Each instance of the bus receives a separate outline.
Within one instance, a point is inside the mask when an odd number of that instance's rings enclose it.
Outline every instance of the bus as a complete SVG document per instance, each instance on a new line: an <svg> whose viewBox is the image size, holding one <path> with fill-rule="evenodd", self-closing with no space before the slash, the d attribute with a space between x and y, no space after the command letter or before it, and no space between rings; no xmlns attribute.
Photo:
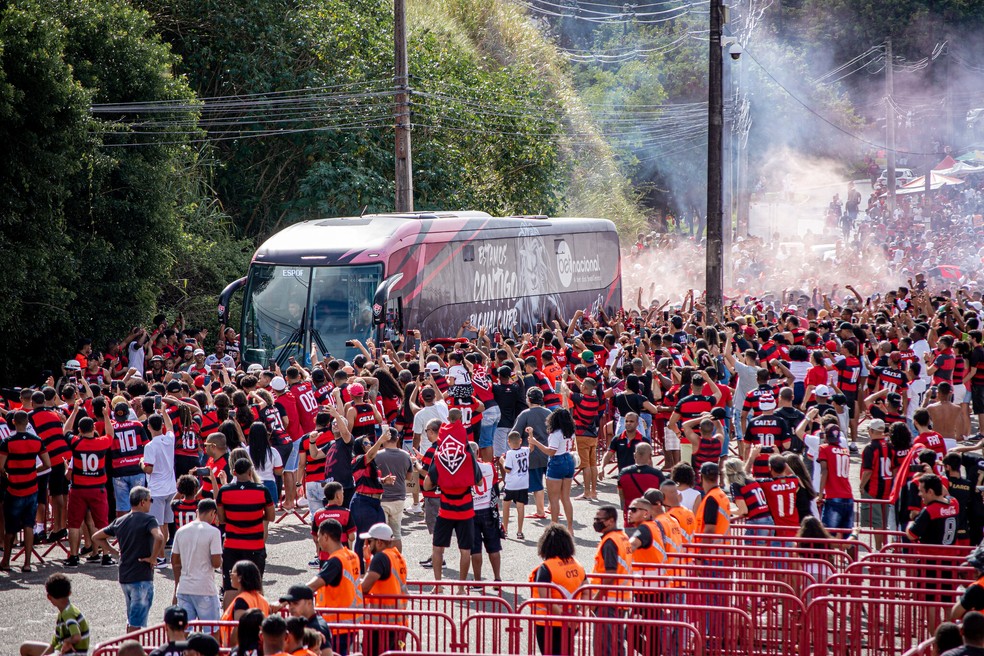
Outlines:
<svg viewBox="0 0 984 656"><path fill-rule="evenodd" d="M619 240L613 222L604 219L552 218L541 216L494 217L482 212L421 212L318 219L295 224L273 235L255 251L247 276L228 285L219 298L219 322L228 326L231 295L243 289L240 348L245 363L286 363L291 357L309 365L312 353L350 360L356 353L351 340L405 343L407 331L420 330L422 339L456 336L464 323L506 335L522 334L560 317L569 319L578 308L595 315L602 309L610 315L622 305Z"/></svg>

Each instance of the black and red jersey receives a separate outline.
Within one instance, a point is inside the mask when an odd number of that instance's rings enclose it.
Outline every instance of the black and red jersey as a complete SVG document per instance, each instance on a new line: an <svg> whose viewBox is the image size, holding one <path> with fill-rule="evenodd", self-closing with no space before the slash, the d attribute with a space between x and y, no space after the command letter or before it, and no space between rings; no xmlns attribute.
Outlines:
<svg viewBox="0 0 984 656"><path fill-rule="evenodd" d="M201 496L188 500L181 498L176 498L171 503L172 510L177 530L178 529L196 520L197 516L197 506Z"/></svg>
<svg viewBox="0 0 984 656"><path fill-rule="evenodd" d="M773 340L769 340L764 342L758 352L760 362L764 365L768 365L769 362L780 359L781 354L778 345Z"/></svg>
<svg viewBox="0 0 984 656"><path fill-rule="evenodd" d="M936 352L933 364L936 368L932 376L932 383L937 384L944 382L953 383L954 377L954 371L956 363L952 348L946 348Z"/></svg>
<svg viewBox="0 0 984 656"><path fill-rule="evenodd" d="M904 395L908 387L908 382L906 374L900 370L888 367L876 367L880 389L888 389L890 393L898 393Z"/></svg>
<svg viewBox="0 0 984 656"><path fill-rule="evenodd" d="M381 495L383 492L383 487L380 480L378 466L374 460L367 463L365 455L359 455L353 459L352 464L353 476L357 493L367 495Z"/></svg>
<svg viewBox="0 0 984 656"><path fill-rule="evenodd" d="M454 398L450 399L449 408L458 408L462 414L462 423L465 427L470 440L477 442L480 436L483 411L477 400L474 397L470 396L465 398Z"/></svg>
<svg viewBox="0 0 984 656"><path fill-rule="evenodd" d="M573 406L572 411L577 436L597 437L603 406L597 395L586 396L578 392L572 392L570 399Z"/></svg>
<svg viewBox="0 0 984 656"><path fill-rule="evenodd" d="M142 470L140 462L143 456L144 448L149 441L143 425L138 421L126 421L120 422L112 421L113 430L112 447L109 454L110 460L110 469L113 477L131 476L141 474Z"/></svg>
<svg viewBox="0 0 984 656"><path fill-rule="evenodd" d="M113 445L113 441L109 436L89 437L75 436L70 439L70 447L73 455L72 464L72 488L104 488L107 482L106 457Z"/></svg>
<svg viewBox="0 0 984 656"><path fill-rule="evenodd" d="M290 443L290 438L283 422L281 411L276 405L257 408L259 418L266 426L270 435L270 441L272 447L280 446Z"/></svg>
<svg viewBox="0 0 984 656"><path fill-rule="evenodd" d="M707 412L710 412L714 407L716 401L713 396L707 396L700 394L691 394L679 400L675 407L675 412L680 415L679 424L698 417Z"/></svg>
<svg viewBox="0 0 984 656"><path fill-rule="evenodd" d="M561 397L557 392L547 376L537 368L531 375L538 387L542 390L544 399L544 406L550 408L560 405L561 401Z"/></svg>
<svg viewBox="0 0 984 656"><path fill-rule="evenodd" d="M744 502L747 512L745 519L750 520L770 515L770 511L765 494L760 484L754 480L747 480L743 486L738 483L732 483L731 488L732 498L736 501L740 499Z"/></svg>
<svg viewBox="0 0 984 656"><path fill-rule="evenodd" d="M206 438L212 434L218 431L219 427L221 424L218 417L218 412L214 407L202 413L201 417L200 434Z"/></svg>
<svg viewBox="0 0 984 656"><path fill-rule="evenodd" d="M837 387L846 395L856 395L858 391L858 386L861 375L862 368L860 360L856 357L852 356L847 356L834 364L838 376Z"/></svg>
<svg viewBox="0 0 984 656"><path fill-rule="evenodd" d="M29 421L36 434L42 441L51 461L53 467L67 461L70 455L69 447L63 431L63 423L65 419L60 413L48 408L32 410L29 414Z"/></svg>
<svg viewBox="0 0 984 656"><path fill-rule="evenodd" d="M984 347L978 346L972 349L970 356L969 366L974 370L971 384L976 386L980 385L984 385Z"/></svg>
<svg viewBox="0 0 984 656"><path fill-rule="evenodd" d="M356 412L355 419L351 431L353 438L364 437L368 437L374 441L375 439L377 422L373 406L368 403L354 403L352 407Z"/></svg>
<svg viewBox="0 0 984 656"><path fill-rule="evenodd" d="M697 449L694 453L692 459L692 464L695 470L699 471L702 465L709 462L716 463L720 460L722 451L722 442L714 436L707 437L700 435Z"/></svg>
<svg viewBox="0 0 984 656"><path fill-rule="evenodd" d="M175 456L180 456L194 458L198 458L201 446L199 428L198 424L193 422L190 426L181 427L180 430L175 425L175 446L174 450Z"/></svg>
<svg viewBox="0 0 984 656"><path fill-rule="evenodd" d="M787 422L780 416L773 414L755 416L748 420L743 439L753 445L758 444L762 447L761 452L754 462L753 467L753 475L757 478L764 478L769 476L769 470L768 459L774 452L787 450L792 437L792 432Z"/></svg>
<svg viewBox="0 0 984 656"><path fill-rule="evenodd" d="M37 457L45 451L44 444L40 437L26 432L14 432L0 442L0 452L7 456L5 468L8 482L6 493L16 497L28 497L38 492L37 481Z"/></svg>
<svg viewBox="0 0 984 656"><path fill-rule="evenodd" d="M873 440L863 449L861 457L861 471L871 471L871 476L865 488L865 492L870 496L876 499L888 499L893 484L893 452L890 444L884 439Z"/></svg>
<svg viewBox="0 0 984 656"><path fill-rule="evenodd" d="M760 385L746 394L742 407L742 411L755 414L759 413L759 403L760 399L763 395L772 397L774 399L778 397L778 388L766 384Z"/></svg>
<svg viewBox="0 0 984 656"><path fill-rule="evenodd" d="M322 406L327 405L335 406L335 402L332 393L335 388L334 384L330 382L327 382L316 389L314 392L317 403Z"/></svg>
<svg viewBox="0 0 984 656"><path fill-rule="evenodd" d="M236 481L223 487L218 491L216 502L224 514L226 525L224 548L257 551L265 548L264 527L266 509L274 504L269 490L264 485L250 481Z"/></svg>
<svg viewBox="0 0 984 656"><path fill-rule="evenodd" d="M328 448L335 438L331 430L321 432L312 432L303 437L299 448L305 455L304 483L320 483L325 481L325 461ZM310 442L313 436L319 456L312 457L310 453Z"/></svg>
<svg viewBox="0 0 984 656"><path fill-rule="evenodd" d="M320 525L329 519L334 519L340 523L342 528L341 544L345 546L349 545L349 535L355 528L349 509L341 506L327 505L322 509L315 512L312 519L312 534L316 536ZM319 560L326 560L328 556L326 552L319 552Z"/></svg>
<svg viewBox="0 0 984 656"><path fill-rule="evenodd" d="M909 538L922 544L941 545L952 545L956 543L960 510L958 501L951 497L946 497L941 500L932 502L923 507L909 526L906 531Z"/></svg>
<svg viewBox="0 0 984 656"><path fill-rule="evenodd" d="M219 472L225 471L226 475L229 476L230 472L228 461L228 454L223 454L217 459L209 457L207 461L206 466L216 478L218 481ZM214 494L212 482L209 477L200 477L202 488L202 496L212 498Z"/></svg>

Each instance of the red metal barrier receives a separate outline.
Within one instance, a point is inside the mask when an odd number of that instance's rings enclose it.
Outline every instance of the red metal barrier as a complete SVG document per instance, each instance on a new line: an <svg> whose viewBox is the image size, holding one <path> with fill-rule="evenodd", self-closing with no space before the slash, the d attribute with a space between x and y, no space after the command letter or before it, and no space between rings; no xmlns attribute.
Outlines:
<svg viewBox="0 0 984 656"><path fill-rule="evenodd" d="M947 575L959 580L973 580L977 578L976 570L965 563L965 558L961 556L933 556L931 561L924 556L915 554L885 553L875 553L849 566L845 573L856 574L890 575L905 579L914 579L926 577L939 577L939 571L946 571Z"/></svg>
<svg viewBox="0 0 984 656"><path fill-rule="evenodd" d="M802 588L795 588L789 582L766 578L733 578L729 576L735 572L735 568L710 566L688 566L688 573L682 578L667 573L678 567L659 565L650 566L648 563L645 567L634 566L636 573L630 576L602 573L587 573L586 578L587 584L602 585L653 585L657 587L686 587L692 589L700 589L704 587L721 587L723 579L729 587L736 590L743 589L797 596L800 590L817 582L807 574L793 570L792 573L799 575L803 584Z"/></svg>
<svg viewBox="0 0 984 656"><path fill-rule="evenodd" d="M812 656L816 654L835 654L839 656L884 656L900 653L912 647L943 620L952 602L887 599L862 596L863 590L854 590L858 596L822 596L814 599L807 608L806 621L809 638L801 644L800 656Z"/></svg>
<svg viewBox="0 0 984 656"><path fill-rule="evenodd" d="M676 593L651 595L651 603L644 603L638 594L631 603L624 603L580 598L570 601L535 599L524 603L516 611L521 614L548 613L552 607L562 607L562 615L609 618L615 625L625 619L678 621L693 625L705 638L706 653L723 656L727 655L744 656L751 653L753 645L752 618L746 610L725 606L704 606L671 603ZM609 634L604 637L614 641L618 635Z"/></svg>
<svg viewBox="0 0 984 656"><path fill-rule="evenodd" d="M953 594L962 580L948 576L930 577L901 577L891 574L855 573L839 573L832 576L825 582L815 586L809 591L816 596L828 596L828 590L839 590L845 588L863 588L866 596L900 595L904 597L916 599L932 599L940 597L940 590Z"/></svg>
<svg viewBox="0 0 984 656"><path fill-rule="evenodd" d="M421 641L419 635L409 628L401 625L360 624L350 635L350 649L352 653L365 651L363 647L371 636L386 633L394 635L396 644L403 643L405 649L417 650L421 647ZM149 651L167 643L165 625L161 624L124 635L96 646L92 656L116 656L119 646L127 640L136 640ZM237 627L239 622L231 621L195 621L189 622L189 632L203 631L217 634L220 627ZM329 628L334 632L341 629L352 631L352 626L334 623L328 623ZM229 654L229 648L223 645L222 654Z"/></svg>
<svg viewBox="0 0 984 656"><path fill-rule="evenodd" d="M913 554L936 558L942 556L966 558L974 548L970 546L961 546L953 545L949 546L931 545L907 542L896 542L887 545L877 553L888 554Z"/></svg>
<svg viewBox="0 0 984 656"><path fill-rule="evenodd" d="M903 656L936 656L935 639L931 638L919 644L903 654Z"/></svg>
<svg viewBox="0 0 984 656"><path fill-rule="evenodd" d="M480 613L502 613L506 614L515 612L515 607L511 605L502 598L493 596L473 596L454 594L410 594L405 597L380 595L371 597L379 602L405 600L409 611L434 612L450 618L455 627L459 627L466 618L472 615ZM428 642L423 626L416 624L412 618L410 625L419 628L422 636Z"/></svg>
<svg viewBox="0 0 984 656"><path fill-rule="evenodd" d="M463 645L458 640L458 626L450 615L442 612L422 610L390 608L382 608L367 606L362 610L358 625L361 629L363 620L374 625L401 626L408 627L420 640L419 648L427 650L450 653L464 649L467 652L467 644ZM317 608L318 613L338 613L338 609ZM352 624L338 626L352 627Z"/></svg>
<svg viewBox="0 0 984 656"><path fill-rule="evenodd" d="M529 615L479 614L467 618L462 626L462 642L471 645L471 650L499 656L503 654L563 654L567 656L617 656L629 653L675 656L702 656L706 653L704 638L694 626L683 622L661 620L619 619L617 623L606 617L573 617L558 615ZM542 643L538 645L538 632Z"/></svg>
<svg viewBox="0 0 984 656"><path fill-rule="evenodd" d="M740 589L734 589L720 579L702 579L696 583L700 588L662 587L650 587L651 580L639 579L640 585L632 592L650 595L672 595L673 603L684 605L738 608L748 613L751 619L754 654L786 656L797 652L804 634L802 625L805 614L805 606L801 599L794 595L757 590L751 585L742 585ZM606 593L625 592L625 586L584 585L575 592L575 599L593 599L599 592Z"/></svg>
<svg viewBox="0 0 984 656"><path fill-rule="evenodd" d="M750 539L758 544L747 544L728 541L715 543L709 542L694 542L684 545L685 562L703 562L709 564L736 564L735 560L742 560L747 566L779 568L785 559L817 559L829 562L835 571L844 571L856 558L859 542L852 540L808 540L814 544L829 544L830 548L821 547L813 548L785 545L797 542L784 537L772 538L760 538ZM726 540L730 540L731 536L726 536ZM847 552L838 547L847 548Z"/></svg>
<svg viewBox="0 0 984 656"><path fill-rule="evenodd" d="M518 582L506 581L473 581L441 580L440 586L446 594L457 596L497 597L501 599L514 609L523 601L532 597L532 588L547 586L562 593L563 589L555 584L533 584L527 581ZM437 582L429 579L419 581L408 581L407 585L408 591L412 594L432 594Z"/></svg>
<svg viewBox="0 0 984 656"><path fill-rule="evenodd" d="M658 577L664 580L673 580L684 586L688 586L693 578L722 578L731 581L752 581L760 585L767 582L782 583L790 594L798 594L799 591L817 583L816 577L811 573L811 569L827 564L826 561L807 559L783 559L783 566L775 568L775 558L770 566L762 567L747 566L743 563L739 567L737 562L726 565L715 565L696 563L635 564L632 571L645 578Z"/></svg>

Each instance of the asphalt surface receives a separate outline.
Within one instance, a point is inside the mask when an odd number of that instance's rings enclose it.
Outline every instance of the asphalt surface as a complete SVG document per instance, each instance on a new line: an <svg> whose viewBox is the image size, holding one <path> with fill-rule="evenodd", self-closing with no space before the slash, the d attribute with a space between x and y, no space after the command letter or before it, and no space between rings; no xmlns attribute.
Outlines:
<svg viewBox="0 0 984 656"><path fill-rule="evenodd" d="M63 554L57 550L50 555L54 558L26 575L19 571L20 560L12 564L13 572L0 575L0 656L19 655L18 644L25 640L50 641L57 612L45 597L44 581L52 572L63 571L71 578L73 585L73 601L89 620L92 646L124 634L126 622L123 596L117 581L117 568L84 563L77 569L62 568ZM273 602L293 584L304 584L317 572L306 565L315 555L309 526L303 525L294 516L288 516L282 523L271 526L264 583L265 596ZM525 541L515 540L515 508L509 529L510 539L503 542L502 563L502 579L508 581L527 581L530 573L540 562L536 554L536 541L550 521L527 518L524 528ZM608 503L619 506L617 491L614 480L608 477L598 485L600 501L574 501L577 559L590 570L597 545L597 540L591 526L596 507ZM405 515L403 521L404 553L408 562L410 580L433 580L433 572L417 563L431 554L431 542L422 516ZM162 622L164 609L171 603L174 587L172 572L169 568L158 570L155 576L155 593L150 616L150 624ZM459 555L453 541L445 556L444 579L457 579ZM856 488L861 460L856 456L852 458L852 478ZM491 569L486 558L483 568L483 579L491 579ZM573 496L580 494L580 487L574 485ZM536 512L531 503L526 514Z"/></svg>

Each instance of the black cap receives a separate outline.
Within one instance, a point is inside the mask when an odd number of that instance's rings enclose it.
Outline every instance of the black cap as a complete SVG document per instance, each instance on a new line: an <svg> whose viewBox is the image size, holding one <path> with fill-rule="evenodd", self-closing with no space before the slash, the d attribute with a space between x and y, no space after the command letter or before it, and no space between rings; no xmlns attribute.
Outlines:
<svg viewBox="0 0 984 656"><path fill-rule="evenodd" d="M166 392L173 393L180 392L182 388L180 382L176 381L177 380L173 380L167 383Z"/></svg>
<svg viewBox="0 0 984 656"><path fill-rule="evenodd" d="M851 323L844 321L846 322L841 322L839 325L838 330L852 330L853 332L853 327Z"/></svg>
<svg viewBox="0 0 984 656"><path fill-rule="evenodd" d="M194 633L189 636L187 640L174 643L175 649L179 651L191 649L203 655L201 656L217 656L220 652L220 646L217 640L210 635L199 633Z"/></svg>
<svg viewBox="0 0 984 656"><path fill-rule="evenodd" d="M172 628L179 629L183 629L187 627L188 623L188 613L184 608L174 605L166 608L164 612L164 623Z"/></svg>
<svg viewBox="0 0 984 656"><path fill-rule="evenodd" d="M288 590L287 594L280 597L279 602L294 602L302 600L314 600L314 593L308 586L302 585L292 585Z"/></svg>
<svg viewBox="0 0 984 656"><path fill-rule="evenodd" d="M702 477L711 478L717 478L720 473L719 467L716 463L712 462L705 462L700 469L700 473Z"/></svg>

